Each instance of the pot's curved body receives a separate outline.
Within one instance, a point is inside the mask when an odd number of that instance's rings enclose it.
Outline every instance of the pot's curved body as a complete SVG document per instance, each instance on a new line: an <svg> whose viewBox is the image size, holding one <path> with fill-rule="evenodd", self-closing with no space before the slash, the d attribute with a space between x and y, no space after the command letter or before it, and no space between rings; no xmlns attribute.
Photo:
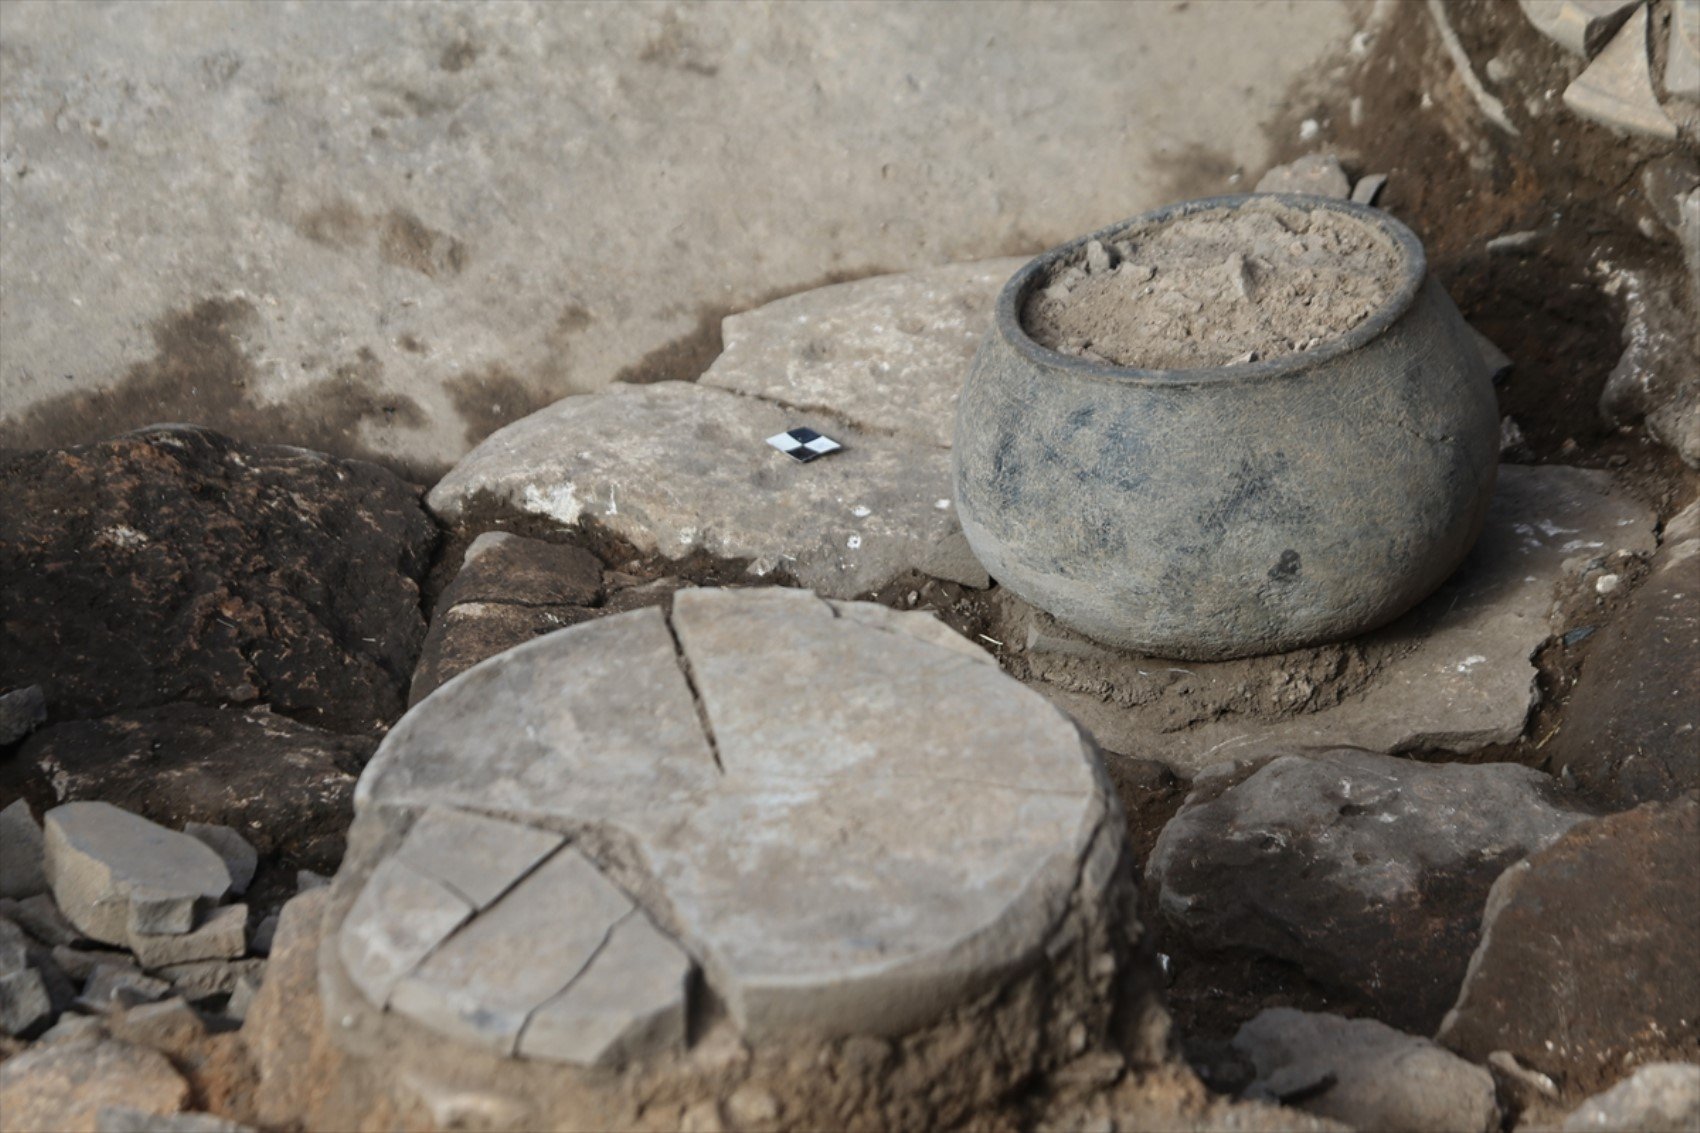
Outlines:
<svg viewBox="0 0 1700 1133"><path fill-rule="evenodd" d="M956 503L969 544L994 579L1068 626L1105 643L1158 656L1203 660L1269 653L1351 636L1390 621L1432 592L1459 565L1480 532L1498 465L1498 423L1493 387L1459 312L1427 271L1421 245L1409 230L1378 211L1336 200L1286 196L1287 205L1345 211L1393 237L1402 258L1400 284L1389 302L1356 328L1307 352L1251 364L1185 371L1143 371L1098 364L1040 347L1019 321L1026 298L1056 263L1078 255L1086 241L1198 210L1239 206L1246 196L1193 201L1128 221L1046 253L1016 273L997 299L995 327L973 362L959 402L954 445Z"/></svg>

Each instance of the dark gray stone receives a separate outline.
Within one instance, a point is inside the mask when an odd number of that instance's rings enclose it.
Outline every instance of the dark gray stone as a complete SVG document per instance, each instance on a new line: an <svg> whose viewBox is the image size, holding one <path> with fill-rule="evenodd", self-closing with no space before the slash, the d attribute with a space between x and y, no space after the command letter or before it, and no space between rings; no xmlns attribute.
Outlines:
<svg viewBox="0 0 1700 1133"><path fill-rule="evenodd" d="M1152 376L1042 349L1021 328L1021 304L1057 264L1079 255L1089 238L1112 242L1130 221L1046 253L1018 272L998 297L995 328L973 364L959 402L954 452L956 505L970 545L991 576L1029 602L1096 640L1156 656L1206 660L1275 652L1344 637L1384 624L1428 595L1463 561L1485 518L1498 461L1498 419L1492 388L1465 323L1427 268L1417 237L1381 211L1330 200L1325 207L1355 216L1399 244L1403 272L1391 300L1352 330L1311 350L1261 362ZM1147 223L1173 214L1161 210L1135 219Z"/></svg>
<svg viewBox="0 0 1700 1133"><path fill-rule="evenodd" d="M32 815L26 800L18 799L0 811L0 898L21 899L44 893L48 890L44 867L44 851L42 830Z"/></svg>
<svg viewBox="0 0 1700 1133"><path fill-rule="evenodd" d="M1700 1041L1700 967L1694 963L1695 940L1700 940L1700 888L1694 872L1695 848L1700 845L1700 797L1692 793L1673 803L1654 803L1580 824L1550 846L1508 870L1494 885L1482 919L1481 940L1454 1008L1446 1016L1437 1040L1474 1060L1501 1049L1557 1081L1567 1097L1576 1098L1614 1084L1629 1064L1691 1057Z"/></svg>
<svg viewBox="0 0 1700 1133"><path fill-rule="evenodd" d="M1194 792L1157 840L1147 871L1158 890L1160 916L1195 949L1265 954L1298 966L1311 978L1403 1030L1430 1034L1455 998L1477 938L1482 905L1495 878L1509 865L1551 842L1585 816L1565 805L1547 777L1517 764L1435 765L1355 750L1306 755L1282 755L1255 768L1207 772L1194 780Z"/></svg>
<svg viewBox="0 0 1700 1133"><path fill-rule="evenodd" d="M46 719L46 704L44 692L39 685L30 685L0 694L0 748L19 741Z"/></svg>

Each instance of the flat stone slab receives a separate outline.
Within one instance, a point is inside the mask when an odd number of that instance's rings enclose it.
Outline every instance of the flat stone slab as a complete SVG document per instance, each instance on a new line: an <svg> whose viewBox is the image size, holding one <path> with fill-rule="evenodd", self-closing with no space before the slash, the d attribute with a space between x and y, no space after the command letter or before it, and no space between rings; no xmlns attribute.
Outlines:
<svg viewBox="0 0 1700 1133"><path fill-rule="evenodd" d="M1431 1034L1456 997L1477 940L1483 904L1499 873L1520 859L1549 845L1586 816L1565 804L1551 778L1518 764L1431 764L1359 751L1284 754L1253 768L1215 768L1195 780L1193 793L1157 839L1147 866L1162 916L1176 934L1205 951L1244 950L1299 966L1311 979L1399 1028Z"/></svg>
<svg viewBox="0 0 1700 1133"><path fill-rule="evenodd" d="M409 851L424 818L385 852L341 924L339 951L363 994L439 1031L523 1056L605 1064L682 1041L687 975L696 963L746 1038L906 1033L929 1024L1033 962L1066 912L1104 889L1122 844L1094 757L1071 721L962 641L942 643L931 617L824 601L805 590L682 590L670 611L643 609L544 636L475 667L427 698L396 727L364 774L356 797L360 820L402 823L434 806L474 810L566 836L570 842L463 928L442 866ZM397 870L436 887L430 891L396 886ZM372 946L394 932L418 947ZM397 928L417 908L421 929Z"/></svg>
<svg viewBox="0 0 1700 1133"><path fill-rule="evenodd" d="M222 859L202 842L105 803L77 802L56 807L44 816L46 871L57 905L69 921L90 938L113 944L128 944L132 894L154 901L173 898L188 902L217 903L228 892L232 881Z"/></svg>
<svg viewBox="0 0 1700 1133"><path fill-rule="evenodd" d="M701 384L759 398L796 410L824 412L869 433L894 435L945 448L951 447L957 396L973 355L990 328L995 296L1026 260L1005 258L872 278L803 292L722 321L723 351L699 380Z"/></svg>
<svg viewBox="0 0 1700 1133"><path fill-rule="evenodd" d="M645 552L676 559L701 551L722 558L749 559L757 575L780 569L826 596L852 599L911 569L971 585L985 585L988 577L968 549L953 510L949 451L932 444L869 433L768 402L697 384L666 382L640 386L618 384L601 393L562 400L497 432L461 461L428 495L428 505L445 523L523 517L570 528L590 518ZM766 438L804 424L842 443L844 450L805 465L765 444Z"/></svg>
<svg viewBox="0 0 1700 1133"><path fill-rule="evenodd" d="M1674 140L1678 134L1677 126L1663 110L1655 92L1651 72L1647 8L1637 3L1627 21L1584 72L1566 88L1561 99L1571 111L1620 133Z"/></svg>
<svg viewBox="0 0 1700 1133"><path fill-rule="evenodd" d="M1038 687L1083 723L1104 748L1162 760L1184 775L1264 749L1342 746L1394 754L1424 749L1463 753L1518 739L1539 696L1533 654L1561 627L1551 623L1556 591L1576 581L1589 561L1621 551L1652 553L1656 517L1647 506L1616 490L1610 474L1573 468L1503 465L1483 533L1465 563L1433 596L1392 625L1347 643L1375 668L1335 704L1310 707L1303 688L1271 688L1272 704L1257 712L1224 711L1213 721L1174 720L1173 699L1233 701L1229 695L1260 664L1299 671L1294 654L1246 662L1182 663L1110 652L1051 623L1035 643L1050 654L1031 659ZM1101 659L1114 657L1130 704L1066 686L1068 660L1057 654L1071 646Z"/></svg>

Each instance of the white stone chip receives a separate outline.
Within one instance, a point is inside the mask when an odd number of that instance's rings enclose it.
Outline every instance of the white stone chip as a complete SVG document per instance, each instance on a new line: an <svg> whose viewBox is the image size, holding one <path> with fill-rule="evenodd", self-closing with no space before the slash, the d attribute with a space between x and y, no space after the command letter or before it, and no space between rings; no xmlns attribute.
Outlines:
<svg viewBox="0 0 1700 1133"><path fill-rule="evenodd" d="M131 893L139 889L213 904L225 898L232 880L220 856L199 841L102 802L72 802L46 813L44 827L47 873L57 905L67 919L90 938L113 944L127 944Z"/></svg>
<svg viewBox="0 0 1700 1133"><path fill-rule="evenodd" d="M533 1011L567 987L603 945L614 925L633 910L632 902L576 849L569 846L541 865L494 905L480 914L396 984L390 1001L392 1009L449 1035L508 1054L514 1053L522 1029Z"/></svg>
<svg viewBox="0 0 1700 1133"><path fill-rule="evenodd" d="M635 911L617 925L587 968L562 992L541 1006L532 1016L521 1037L518 1051L521 1056L603 1066L684 1046L687 988L693 965L685 952L641 911Z"/></svg>

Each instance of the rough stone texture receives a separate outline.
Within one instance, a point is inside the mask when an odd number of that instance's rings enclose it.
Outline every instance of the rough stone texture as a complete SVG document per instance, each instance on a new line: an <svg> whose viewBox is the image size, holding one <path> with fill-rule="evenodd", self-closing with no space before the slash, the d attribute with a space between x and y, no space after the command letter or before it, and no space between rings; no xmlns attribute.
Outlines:
<svg viewBox="0 0 1700 1133"><path fill-rule="evenodd" d="M103 1107L120 1105L155 1114L174 1114L183 1109L190 1097L189 1086L162 1054L126 1043L104 1040L38 1046L0 1065L0 1113L4 1114L7 1133L96 1133L98 1116Z"/></svg>
<svg viewBox="0 0 1700 1133"><path fill-rule="evenodd" d="M1272 1007L1241 1027L1233 1041L1234 1048L1253 1062L1256 1076L1246 1096L1270 1100L1293 1098L1295 1107L1362 1129L1406 1133L1498 1133L1500 1116L1492 1075L1422 1038L1404 1034L1372 1019L1353 1019Z"/></svg>
<svg viewBox="0 0 1700 1133"><path fill-rule="evenodd" d="M170 982L174 992L193 1002L217 997L232 995L244 981L256 981L267 971L266 961L257 957L233 960L214 959L167 965L158 969L157 975Z"/></svg>
<svg viewBox="0 0 1700 1133"><path fill-rule="evenodd" d="M937 623L884 611L872 617L792 589L681 591L670 614L654 608L606 618L527 644L477 666L404 717L363 777L349 857L333 886L319 987L340 1047L370 1074L437 1114L506 1113L506 1124L630 1127L635 1098L650 1122L677 1127L687 1098L729 1108L733 1094L785 1126L841 1122L951 1124L1067 1055L1104 1043L1131 896L1119 819L1089 749L1069 721L973 651L929 641ZM383 1012L344 968L355 926L402 922L380 895L421 811L431 805L465 807L569 835L564 854L588 863L637 907L596 952L559 945L564 930L526 927L571 912L562 901L520 900L547 864L428 955L418 955ZM627 1066L618 1095L555 1059ZM693 959L722 1010L692 1011L685 974ZM472 1022L501 1038L446 1046L438 1035ZM456 1012L455 1024L414 1022L422 1003ZM702 1018L704 1029L683 1041L683 1019ZM589 965L573 979L565 970L580 951ZM478 1014L460 990L490 997ZM517 1032L520 1059L500 1058ZM432 984L423 1001L406 989ZM531 959L545 938L555 951Z"/></svg>
<svg viewBox="0 0 1700 1133"><path fill-rule="evenodd" d="M572 984L609 940L613 928L634 909L631 901L575 848L560 851L517 884L510 893L453 936L396 984L390 1002L392 1009L421 1022L439 1032L512 1055L533 1012Z"/></svg>
<svg viewBox="0 0 1700 1133"><path fill-rule="evenodd" d="M50 894L44 893L20 901L0 903L0 914L7 915L38 940L50 946L69 945L83 942L87 938L62 915Z"/></svg>
<svg viewBox="0 0 1700 1133"><path fill-rule="evenodd" d="M29 965L29 947L23 932L9 920L0 917L0 1032L10 1036L25 1035L50 1022L53 1014L53 1005L41 973Z"/></svg>
<svg viewBox="0 0 1700 1133"><path fill-rule="evenodd" d="M1661 107L1653 87L1648 38L1649 25L1646 6L1636 3L1622 27L1593 62L1563 93L1563 103L1577 114L1622 133L1675 140L1679 131Z"/></svg>
<svg viewBox="0 0 1700 1133"><path fill-rule="evenodd" d="M990 325L993 300L1005 282L1026 261L1016 258L961 264L819 288L726 319L722 325L723 351L701 378L700 383L766 400L802 413L824 413L868 433L890 435L946 448L951 446L957 394L966 369Z"/></svg>
<svg viewBox="0 0 1700 1133"><path fill-rule="evenodd" d="M1456 996L1479 931L1481 907L1495 878L1511 863L1551 843L1584 815L1563 805L1545 775L1515 764L1431 765L1356 750L1277 756L1248 775L1225 768L1198 777L1193 793L1158 838L1146 871L1158 888L1159 913L1196 949L1246 950L1284 960L1395 1026L1422 1034L1432 1032Z"/></svg>
<svg viewBox="0 0 1700 1133"><path fill-rule="evenodd" d="M1261 193L1298 193L1345 199L1352 196L1350 183L1340 165L1338 158L1331 154L1313 154L1268 170L1256 184L1255 191Z"/></svg>
<svg viewBox="0 0 1700 1133"><path fill-rule="evenodd" d="M471 905L440 883L423 876L394 858L379 864L345 922L346 928L338 936L340 958L350 977L370 1001L385 1006L396 985L474 912Z"/></svg>
<svg viewBox="0 0 1700 1133"><path fill-rule="evenodd" d="M18 799L0 811L0 898L21 899L47 892L47 884L44 869L44 851L42 831L24 800Z"/></svg>
<svg viewBox="0 0 1700 1133"><path fill-rule="evenodd" d="M1624 350L1601 392L1600 411L1607 422L1617 426L1643 423L1654 437L1677 452L1690 467L1700 468L1700 339L1673 288L1643 273L1624 271L1610 276L1601 288L1621 301L1624 313L1623 336ZM1688 246L1700 241L1700 229L1690 225L1677 228L1679 238Z"/></svg>
<svg viewBox="0 0 1700 1133"><path fill-rule="evenodd" d="M1694 942L1700 939L1700 897L1693 871L1695 845L1700 844L1700 798L1692 793L1676 803L1647 803L1633 810L1583 823L1552 845L1510 869L1494 884L1482 918L1481 938L1456 1003L1439 1030L1438 1041L1473 1059L1501 1049L1556 1080L1571 1098L1609 1086L1629 1064L1668 1058L1700 1062L1700 968L1694 964Z"/></svg>
<svg viewBox="0 0 1700 1133"><path fill-rule="evenodd" d="M565 394L599 388L623 370L676 377L707 360L718 316L828 278L1029 251L1113 217L1221 185L1221 170L1257 169L1269 144L1262 129L1289 84L1353 31L1347 4L1248 5L1234 21L1166 5L927 11L903 8L500 5L486 9L341 5L306 26L285 11L198 3L106 11L8 4L0 277L9 281L0 323L1 445L56 443L188 415L344 453L377 451L441 467L493 426ZM1116 177L1058 177L1086 152ZM148 270L114 273L111 255Z"/></svg>
<svg viewBox="0 0 1700 1133"><path fill-rule="evenodd" d="M241 833L259 853L330 872L340 860L356 776L376 745L369 738L329 733L258 708L245 710L178 704L51 726L30 739L19 752L17 761L32 768L34 780L51 785L55 796L46 803L94 800L109 802L174 829L194 822L227 826Z"/></svg>
<svg viewBox="0 0 1700 1133"><path fill-rule="evenodd" d="M80 802L59 806L45 815L46 870L58 907L75 926L95 941L127 944L130 895L138 889L211 902L221 901L230 887L230 877L221 859L201 842L104 803Z"/></svg>
<svg viewBox="0 0 1700 1133"><path fill-rule="evenodd" d="M721 558L751 559L754 574L780 569L829 597L854 598L911 569L972 585L986 585L986 575L967 548L951 503L948 449L864 432L756 399L693 384L668 383L641 386L617 385L599 394L563 400L497 432L459 463L428 495L429 506L450 526L475 517L524 517L568 528L589 517L645 551L679 559L699 550ZM808 423L842 443L844 450L805 466L766 445L765 438Z"/></svg>
<svg viewBox="0 0 1700 1133"><path fill-rule="evenodd" d="M0 606L0 684L41 683L53 720L64 720L187 700L205 704L268 702L275 710L313 724L347 730L377 730L401 712L406 680L424 633L417 588L436 535L412 488L376 466L289 448L246 444L187 426L163 426L96 444L0 457Z"/></svg>
<svg viewBox="0 0 1700 1133"><path fill-rule="evenodd" d="M1549 746L1549 767L1576 782L1587 794L1614 809L1625 809L1644 801L1667 800L1700 786L1700 528L1699 503L1669 522L1651 573L1632 596L1630 608L1606 626L1588 656L1565 711L1564 724Z"/></svg>
<svg viewBox="0 0 1700 1133"><path fill-rule="evenodd" d="M1638 4L1640 0L1519 0L1521 9L1531 24L1545 36L1579 56L1591 57L1604 47Z"/></svg>
<svg viewBox="0 0 1700 1133"><path fill-rule="evenodd" d="M266 1127L296 1123L330 1090L335 1064L318 993L316 971L323 932L324 911L330 896L329 889L318 889L297 896L283 906L265 980L240 1029L243 1043L251 1055L259 1080L255 1093L255 1118Z"/></svg>
<svg viewBox="0 0 1700 1133"><path fill-rule="evenodd" d="M188 822L183 825L183 832L201 841L219 855L231 877L231 893L242 895L252 881L258 865L258 853L254 846L237 831L229 826L196 822Z"/></svg>
<svg viewBox="0 0 1700 1133"><path fill-rule="evenodd" d="M519 1043L520 1055L588 1065L616 1065L625 1057L657 1051L682 1049L686 1036L686 984L695 969L688 956L642 912L634 911L611 930L606 943L581 974L558 995L541 1005L530 1017Z"/></svg>
<svg viewBox="0 0 1700 1133"><path fill-rule="evenodd" d="M1653 551L1655 515L1645 505L1616 490L1606 473L1569 468L1504 465L1483 534L1468 559L1436 593L1404 618L1353 643L1367 654L1382 655L1385 662L1361 688L1332 706L1299 713L1237 714L1178 729L1137 709L1156 690L1184 679L1182 691L1201 699L1245 678L1243 665L1169 662L1126 655L1132 705L1091 687L1045 682L1037 686L1078 720L1108 749L1162 759L1184 775L1269 748L1349 746L1390 753L1420 750L1467 752L1517 739L1539 695L1532 655L1554 632L1549 620L1556 588L1574 581L1589 560L1620 550L1643 554Z"/></svg>
<svg viewBox="0 0 1700 1133"><path fill-rule="evenodd" d="M150 969L213 959L228 959L242 956L246 948L247 906L238 904L216 909L191 931L168 935L148 935L132 933L126 943L143 966Z"/></svg>
<svg viewBox="0 0 1700 1133"><path fill-rule="evenodd" d="M0 748L10 745L27 735L46 718L46 705L44 692L38 684L9 691L0 696Z"/></svg>
<svg viewBox="0 0 1700 1133"><path fill-rule="evenodd" d="M1674 0L1671 6L1672 16L1665 69L1663 75L1663 86L1668 95L1700 99L1700 0Z"/></svg>
<svg viewBox="0 0 1700 1133"><path fill-rule="evenodd" d="M474 908L483 910L562 844L562 837L548 832L445 807L429 808L412 827L396 858L420 874L442 883Z"/></svg>
<svg viewBox="0 0 1700 1133"><path fill-rule="evenodd" d="M156 1001L166 996L172 989L168 981L146 975L126 957L119 961L97 963L85 981L79 1003L93 1010L103 1012L118 1007L127 1007L139 1002Z"/></svg>
<svg viewBox="0 0 1700 1133"><path fill-rule="evenodd" d="M443 683L478 662L539 635L590 619L603 596L600 560L581 547L551 543L500 532L482 532L465 552L460 571L441 596L408 691L410 705L418 702Z"/></svg>
<svg viewBox="0 0 1700 1133"><path fill-rule="evenodd" d="M171 891L157 892L145 886L136 886L129 895L126 931L132 939L138 935L180 934L189 932L194 925L197 900L201 900L198 894Z"/></svg>
<svg viewBox="0 0 1700 1133"><path fill-rule="evenodd" d="M1700 1128L1700 1065L1689 1063L1656 1063L1641 1067L1624 1081L1578 1106L1564 1121L1562 1133L1653 1133Z"/></svg>

